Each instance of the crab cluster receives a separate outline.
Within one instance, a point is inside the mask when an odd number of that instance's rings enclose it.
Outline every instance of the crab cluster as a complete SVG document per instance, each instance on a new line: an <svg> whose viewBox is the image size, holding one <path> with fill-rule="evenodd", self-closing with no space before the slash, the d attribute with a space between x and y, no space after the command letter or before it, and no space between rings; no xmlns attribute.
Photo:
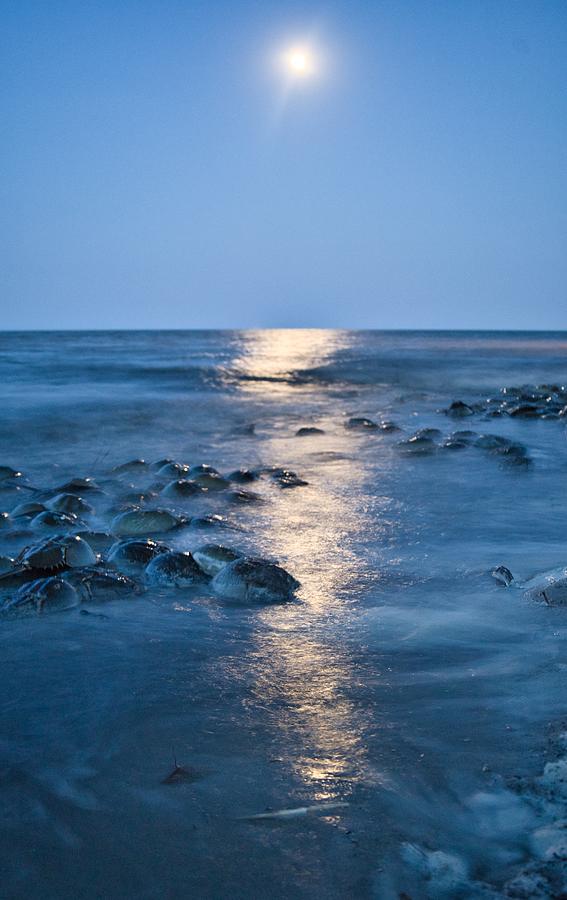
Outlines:
<svg viewBox="0 0 567 900"><path fill-rule="evenodd" d="M404 455L413 456L420 456L429 455L443 451L457 451L471 448L482 451L504 463L517 466L526 466L532 463L525 446L502 436L491 434L480 434L472 430L465 430L455 431L445 436L438 428L422 428L409 437L398 444L399 449Z"/></svg>
<svg viewBox="0 0 567 900"><path fill-rule="evenodd" d="M139 458L114 467L99 484L90 478L75 478L53 488L41 489L29 485L20 471L7 466L0 467L0 495L13 501L12 509L0 517L0 526L9 543L41 533L49 535L29 542L14 556L0 556L0 615L4 617L20 616L63 610L120 596L133 597L149 586L171 588L210 587L214 593L231 602L266 603L291 599L300 584L280 566L270 560L243 554L240 550L220 544L205 544L196 550L174 549L164 542L166 534L189 527L204 528L228 526L228 520L218 515L188 516L160 505L161 498L174 498L180 505L191 498L224 492L229 503L244 504L266 502L261 495L242 486L267 478L271 484L284 489L305 486L307 482L286 468L239 469L225 476L209 465L188 466L167 458L150 464ZM140 485L151 477L151 484Z"/></svg>
<svg viewBox="0 0 567 900"><path fill-rule="evenodd" d="M559 419L567 416L567 386L554 384L543 384L535 386L531 385L503 387L498 395L469 403L458 400L454 401L450 406L442 411L451 418L462 418L482 414L489 418L506 416L523 419Z"/></svg>

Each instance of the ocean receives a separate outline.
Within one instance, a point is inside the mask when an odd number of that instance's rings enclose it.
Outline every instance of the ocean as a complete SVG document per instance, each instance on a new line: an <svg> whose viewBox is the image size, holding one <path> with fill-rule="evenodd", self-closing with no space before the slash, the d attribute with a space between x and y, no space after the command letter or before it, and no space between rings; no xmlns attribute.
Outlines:
<svg viewBox="0 0 567 900"><path fill-rule="evenodd" d="M191 551L211 541L279 563L302 584L288 603L230 603L205 582L189 589L147 585L142 592L56 613L0 621L0 798L3 826L0 859L3 898L345 898L557 896L566 868L557 849L567 792L550 780L566 749L567 608L520 589L526 579L567 564L567 417L559 413L567 376L567 333L268 330L228 331L0 333L0 463L23 473L0 481L0 510L9 514L0 533L0 553L12 557L52 532L10 513L20 504L73 478L92 478L100 488L79 527L108 532L113 516L131 506L167 508L183 525L158 538L172 548ZM190 466L208 463L224 475L243 468L259 475L240 498L231 490L211 490L181 499L164 496L153 462L168 458ZM497 566L508 567L515 581L507 588L489 574ZM286 486L273 474L280 468L297 474L305 484ZM149 463L125 474L111 470L138 457ZM176 760L185 774L164 784Z"/></svg>

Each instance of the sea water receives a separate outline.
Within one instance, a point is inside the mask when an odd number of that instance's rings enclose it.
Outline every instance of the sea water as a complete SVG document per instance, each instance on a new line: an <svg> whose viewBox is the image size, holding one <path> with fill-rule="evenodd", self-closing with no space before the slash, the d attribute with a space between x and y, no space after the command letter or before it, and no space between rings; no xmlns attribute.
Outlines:
<svg viewBox="0 0 567 900"><path fill-rule="evenodd" d="M455 421L442 412L454 400L474 403L514 384L566 383L567 335L542 333L439 333L276 330L272 331L11 333L0 334L0 463L21 469L29 486L45 489L74 476L91 476L103 485L113 467L136 457L211 464L221 472L282 466L297 473L308 485L284 489L267 477L250 486L265 502L230 505L224 492L155 504L185 516L220 514L219 526L179 529L162 538L171 546L190 550L212 540L280 563L302 583L296 599L283 605L252 606L227 604L209 588L161 590L103 604L104 617L66 613L0 622L0 776L2 897L274 898L472 896L480 883L491 897L534 860L533 834L544 820L516 787L540 776L566 712L567 608L545 606L495 582L489 572L504 563L519 581L567 562L567 418L486 418L481 414ZM441 430L442 438L459 428L503 436L525 446L532 464L513 467L474 447L412 456L399 443L424 426ZM459 871L442 881L420 867L421 854L443 853ZM14 555L38 537L8 528L0 552ZM351 416L394 422L400 431L345 428ZM9 512L30 490L0 489L0 509ZM164 785L175 758L193 777ZM316 807L304 814L253 820L259 813ZM108 528L108 514L96 505L91 527ZM132 489L147 489L153 478L135 478ZM305 426L319 427L325 433L295 436Z"/></svg>

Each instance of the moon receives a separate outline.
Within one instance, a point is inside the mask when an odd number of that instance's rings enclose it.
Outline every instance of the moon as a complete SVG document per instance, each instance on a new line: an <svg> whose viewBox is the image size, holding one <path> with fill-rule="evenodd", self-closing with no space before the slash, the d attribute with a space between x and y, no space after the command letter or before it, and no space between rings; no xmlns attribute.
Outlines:
<svg viewBox="0 0 567 900"><path fill-rule="evenodd" d="M316 68L314 55L310 48L306 46L295 46L288 49L284 55L284 64L289 74L297 78L305 78L314 74Z"/></svg>

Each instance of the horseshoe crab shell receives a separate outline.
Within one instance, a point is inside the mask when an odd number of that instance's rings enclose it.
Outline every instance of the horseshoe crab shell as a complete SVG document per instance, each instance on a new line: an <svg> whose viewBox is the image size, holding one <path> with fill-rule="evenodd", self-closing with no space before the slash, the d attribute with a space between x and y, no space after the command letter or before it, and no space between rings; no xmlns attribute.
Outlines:
<svg viewBox="0 0 567 900"><path fill-rule="evenodd" d="M263 559L250 557L243 557L232 562L223 567L213 580L212 585L214 590L223 597L235 601L255 603L269 603L280 602L292 599L294 591L300 586L298 581L289 574L286 570L279 566Z"/></svg>
<svg viewBox="0 0 567 900"><path fill-rule="evenodd" d="M122 536L133 536L167 532L181 525L186 524L186 520L175 516L166 510L143 510L137 509L124 512L114 518L111 525L111 530L114 534Z"/></svg>
<svg viewBox="0 0 567 900"><path fill-rule="evenodd" d="M180 479L169 482L162 491L163 496L183 498L193 496L202 493L202 487L194 481L187 479Z"/></svg>
<svg viewBox="0 0 567 900"><path fill-rule="evenodd" d="M242 558L243 554L236 550L217 544L207 544L193 551L193 556L199 566L208 576L213 577L225 566L236 559Z"/></svg>
<svg viewBox="0 0 567 900"><path fill-rule="evenodd" d="M70 514L89 514L94 512L93 507L80 497L72 493L59 493L47 503L50 510L61 513Z"/></svg>
<svg viewBox="0 0 567 900"><path fill-rule="evenodd" d="M185 587L201 582L205 579L205 575L190 552L177 552L173 551L156 556L147 566L145 572L146 580L152 584L168 586Z"/></svg>
<svg viewBox="0 0 567 900"><path fill-rule="evenodd" d="M49 509L37 514L31 521L32 527L41 527L46 528L61 529L66 527L70 529L79 527L85 524L73 513L55 512Z"/></svg>
<svg viewBox="0 0 567 900"><path fill-rule="evenodd" d="M16 592L15 596L4 605L0 611L2 616L22 617L39 614L61 611L75 607L80 604L80 598L74 587L67 581L60 577L48 577L33 581L29 584L24 585Z"/></svg>
<svg viewBox="0 0 567 900"><path fill-rule="evenodd" d="M76 535L64 536L58 535L34 545L24 551L18 560L24 567L47 572L65 568L77 568L96 564L98 558L87 542Z"/></svg>
<svg viewBox="0 0 567 900"><path fill-rule="evenodd" d="M567 606L567 567L560 567L537 575L523 582L518 582L507 567L499 566L490 573L495 579L505 586L521 590L526 598L543 602L550 606Z"/></svg>
<svg viewBox="0 0 567 900"><path fill-rule="evenodd" d="M42 503L37 501L24 501L12 509L11 514L13 518L20 517L28 517L30 518L46 510L46 506Z"/></svg>
<svg viewBox="0 0 567 900"><path fill-rule="evenodd" d="M144 540L140 540L130 539L116 542L111 548L108 557L108 562L114 565L119 569L126 572L137 573L142 569L156 556L163 553L169 552L169 548L164 544L150 539Z"/></svg>
<svg viewBox="0 0 567 900"><path fill-rule="evenodd" d="M142 589L133 579L122 573L98 567L89 568L71 571L65 574L65 579L69 582L82 594L85 601L103 603L121 596L130 597L134 594L140 594Z"/></svg>

